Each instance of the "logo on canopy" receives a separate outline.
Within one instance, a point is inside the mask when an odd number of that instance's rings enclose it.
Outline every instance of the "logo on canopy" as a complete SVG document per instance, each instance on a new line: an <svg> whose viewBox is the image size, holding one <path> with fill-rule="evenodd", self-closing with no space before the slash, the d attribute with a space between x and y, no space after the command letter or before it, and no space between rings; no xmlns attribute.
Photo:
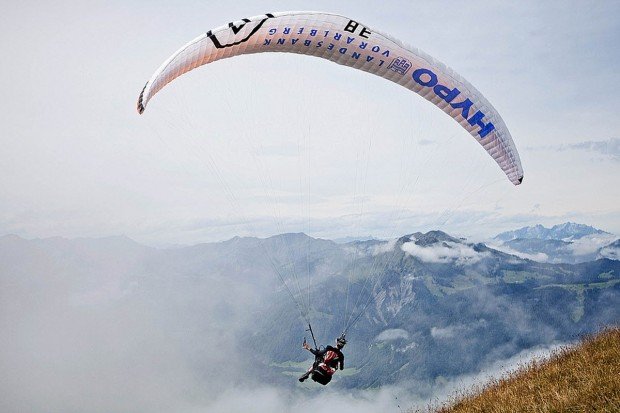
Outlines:
<svg viewBox="0 0 620 413"><path fill-rule="evenodd" d="M390 64L387 68L402 75L405 75L411 67L412 63L408 60L402 57L396 57Z"/></svg>

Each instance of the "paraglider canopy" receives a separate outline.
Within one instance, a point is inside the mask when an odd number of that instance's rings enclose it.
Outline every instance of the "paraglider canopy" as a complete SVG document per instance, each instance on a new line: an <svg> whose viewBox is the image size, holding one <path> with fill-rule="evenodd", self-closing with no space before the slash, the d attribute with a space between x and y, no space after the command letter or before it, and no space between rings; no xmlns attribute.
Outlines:
<svg viewBox="0 0 620 413"><path fill-rule="evenodd" d="M518 152L504 121L496 110L480 92L452 69L416 48L409 46L362 23L340 15L320 12L280 12L261 15L232 22L202 34L182 47L161 65L144 87L139 96L137 107L139 113L143 113L153 96L171 81L194 68L226 58L245 54L269 52L295 53L319 57L339 64L371 73L396 83L424 97L459 123L487 152L495 161L514 185L519 185L523 179L523 172Z"/></svg>

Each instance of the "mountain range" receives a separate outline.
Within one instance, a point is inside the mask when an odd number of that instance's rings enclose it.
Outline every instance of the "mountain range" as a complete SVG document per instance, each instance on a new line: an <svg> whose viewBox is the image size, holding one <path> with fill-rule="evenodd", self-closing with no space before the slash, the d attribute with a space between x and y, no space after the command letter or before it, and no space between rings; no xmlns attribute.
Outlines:
<svg viewBox="0 0 620 413"><path fill-rule="evenodd" d="M495 239L502 241L510 241L516 239L533 239L556 240L564 240L568 241L581 238L590 235L610 234L606 232L588 225L566 222L566 223L555 225L551 228L547 228L539 224L534 226L530 226L511 231L504 232L497 235Z"/></svg>
<svg viewBox="0 0 620 413"><path fill-rule="evenodd" d="M601 258L616 258L620 252L618 248L618 238L612 234L586 225L567 222L563 224L559 224L549 228L539 225L501 233L493 239L500 244L493 246L503 251L541 262L558 263L569 263L573 264L591 261Z"/></svg>
<svg viewBox="0 0 620 413"><path fill-rule="evenodd" d="M620 321L620 262L617 255L618 241L606 245L608 256L577 264L539 262L507 253L483 243L471 243L440 231L415 232L390 241L371 239L340 243L299 234L283 234L264 239L236 237L224 242L171 249L148 248L125 237L94 239L69 239L57 238L28 240L15 236L0 237L0 328L11 336L2 346L3 367L19 369L24 351L51 351L62 365L63 358L108 360L105 366L125 360L147 362L149 354L172 354L214 389L224 389L229 381L240 383L261 380L286 386L302 386L294 379L311 363L310 354L300 349L303 338L310 340L307 324L310 320L319 345L329 344L347 328L346 369L335 377L331 387L362 388L408 383L421 395L432 393L435 387L453 378L475 373L529 349L570 342L580 335ZM231 355L222 360L221 348Z"/></svg>
<svg viewBox="0 0 620 413"><path fill-rule="evenodd" d="M348 310L352 315L363 311L363 315L350 331L351 343L348 347L355 370L348 375L337 379L336 383L346 387L364 388L387 384L414 382L418 392L433 388L433 384L457 376L470 374L498 361L512 357L527 349L568 341L601 325L617 323L620 318L620 263L614 260L602 259L576 265L540 263L501 252L480 243L472 244L439 231L416 233L399 238L395 243L360 243L352 245L359 252L354 265L355 279L352 284L340 282L337 275L316 286L312 307L320 309L312 318L320 325L320 337L333 338L340 334L339 315L347 312L345 305L347 293L363 297L358 307ZM280 375L291 376L303 358L290 334L300 322L292 309L284 304L265 318L258 334L263 343L276 332L277 342L286 342L285 346L270 347L269 362L281 369ZM345 274L353 268L344 267Z"/></svg>

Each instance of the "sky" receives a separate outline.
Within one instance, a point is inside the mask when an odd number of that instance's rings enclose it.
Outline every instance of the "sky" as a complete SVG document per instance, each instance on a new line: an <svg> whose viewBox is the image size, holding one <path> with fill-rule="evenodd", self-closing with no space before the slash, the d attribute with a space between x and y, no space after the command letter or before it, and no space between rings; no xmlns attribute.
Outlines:
<svg viewBox="0 0 620 413"><path fill-rule="evenodd" d="M99 237L123 234L149 245L189 244L227 239L237 235L265 236L283 232L304 232L317 237L375 236L383 238L438 228L456 235L486 237L526 225L579 221L620 235L620 118L616 112L620 58L620 2L557 2L483 2L391 1L289 2L240 0L235 2L188 1L180 3L157 1L20 2L5 6L0 17L0 50L4 63L0 69L0 172L0 233L29 237ZM340 13L418 47L453 68L481 91L502 115L519 150L525 174L524 184L514 188L495 164L462 128L419 96L383 79L310 57L269 54L231 58L193 71L158 93L142 117L134 110L138 92L157 67L175 50L201 33L230 21L267 12L311 9Z"/></svg>

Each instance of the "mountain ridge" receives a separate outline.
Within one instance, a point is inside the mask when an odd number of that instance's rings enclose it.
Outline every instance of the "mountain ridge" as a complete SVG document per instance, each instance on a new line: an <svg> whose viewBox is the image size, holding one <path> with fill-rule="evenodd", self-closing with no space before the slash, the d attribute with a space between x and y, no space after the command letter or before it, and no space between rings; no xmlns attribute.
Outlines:
<svg viewBox="0 0 620 413"><path fill-rule="evenodd" d="M515 230L503 232L493 238L504 242L516 239L534 239L557 240L569 240L578 239L588 235L603 234L610 234L607 232L588 225L569 222L558 224L548 228L540 224L533 226L528 226Z"/></svg>
<svg viewBox="0 0 620 413"><path fill-rule="evenodd" d="M524 227L518 230L504 232L496 236L493 240L500 241L500 245L494 245L494 247L511 254L541 262L574 264L591 261L599 258L610 257L616 257L620 255L620 245L614 242L618 240L615 235L587 225L571 223L570 222L547 228L541 225L530 227Z"/></svg>
<svg viewBox="0 0 620 413"><path fill-rule="evenodd" d="M44 328L47 314L73 314L76 319L86 318L74 335L90 334L81 328L84 324L96 329L110 322L107 312L137 306L137 314L147 314L151 325L177 340L192 361L209 359L195 343L209 342L241 355L244 375L232 379L250 384L257 374L269 381L290 387L300 385L290 377L301 373L309 360L299 347L308 327L299 310L306 311L320 345L328 344L348 326L347 369L334 379L332 387L359 389L398 383L416 383L421 391L429 391L444 378L474 373L490 363L507 358L531 347L565 341L597 325L620 319L620 261L603 259L576 265L541 263L511 255L481 243L472 243L441 231L415 232L390 241L356 241L344 245L299 234L266 238L235 238L222 242L173 249L129 248L126 238L64 241L27 240L17 237L0 238L0 283L3 287L0 314L12 314L11 323L29 326L26 333ZM46 297L36 301L39 311L25 320L16 319L25 303L33 302L31 297ZM225 366L217 366L196 362L196 368L215 369L225 375ZM261 350L248 354L247 347ZM187 338L178 332L189 331Z"/></svg>

